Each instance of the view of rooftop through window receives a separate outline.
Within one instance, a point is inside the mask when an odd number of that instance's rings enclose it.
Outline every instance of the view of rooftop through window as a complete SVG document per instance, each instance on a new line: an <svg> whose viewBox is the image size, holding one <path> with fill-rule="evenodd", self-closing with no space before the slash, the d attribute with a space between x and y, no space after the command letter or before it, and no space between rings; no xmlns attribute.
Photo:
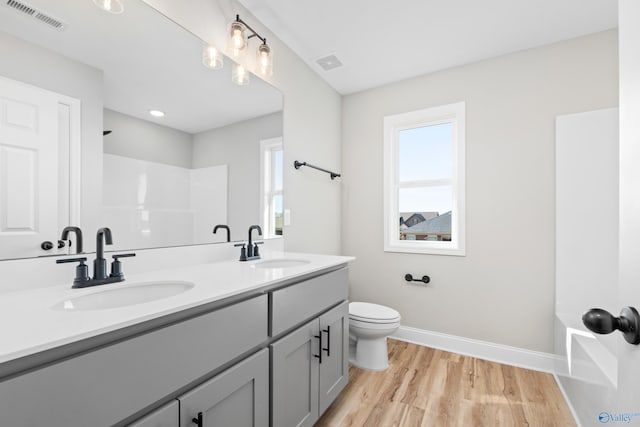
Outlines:
<svg viewBox="0 0 640 427"><path fill-rule="evenodd" d="M400 130L398 134L398 211L399 236L400 240L418 240L451 241L451 217L453 202L453 139L454 125L451 121L430 125Z"/></svg>

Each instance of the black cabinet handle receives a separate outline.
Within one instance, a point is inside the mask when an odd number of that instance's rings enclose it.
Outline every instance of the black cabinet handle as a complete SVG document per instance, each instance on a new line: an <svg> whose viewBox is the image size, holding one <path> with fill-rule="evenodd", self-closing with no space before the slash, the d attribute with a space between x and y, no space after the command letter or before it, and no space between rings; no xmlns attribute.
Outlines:
<svg viewBox="0 0 640 427"><path fill-rule="evenodd" d="M204 413L200 412L197 414L197 418L193 418L192 421L194 423L199 427L203 427L203 414Z"/></svg>
<svg viewBox="0 0 640 427"><path fill-rule="evenodd" d="M330 325L328 325L326 329L322 330L323 333L324 331L327 335L327 347L322 349L322 350L326 351L327 355L327 357L330 357Z"/></svg>
<svg viewBox="0 0 640 427"><path fill-rule="evenodd" d="M314 353L314 357L318 359L320 364L322 363L322 334L321 331L319 335L314 335L314 338L317 338L319 341L318 349L320 354L316 355Z"/></svg>
<svg viewBox="0 0 640 427"><path fill-rule="evenodd" d="M616 317L605 310L599 308L595 308L588 311L581 317L585 326L592 331L599 334L608 334L617 329L623 333L625 340L631 344L637 345L640 344L640 315L634 307L624 307L621 311L620 316Z"/></svg>
<svg viewBox="0 0 640 427"><path fill-rule="evenodd" d="M42 249L46 251L49 250L53 249L54 245L51 241L45 241L40 244L41 249Z"/></svg>

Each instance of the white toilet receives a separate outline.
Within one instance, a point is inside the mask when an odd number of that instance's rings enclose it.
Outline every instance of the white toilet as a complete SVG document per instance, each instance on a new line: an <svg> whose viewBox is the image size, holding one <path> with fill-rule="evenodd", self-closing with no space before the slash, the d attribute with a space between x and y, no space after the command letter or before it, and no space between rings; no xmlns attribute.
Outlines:
<svg viewBox="0 0 640 427"><path fill-rule="evenodd" d="M349 314L350 356L349 361L352 365L362 368L379 371L388 368L387 337L395 332L400 327L401 316L397 311L388 307L376 304L360 302L350 302L349 307Z"/></svg>

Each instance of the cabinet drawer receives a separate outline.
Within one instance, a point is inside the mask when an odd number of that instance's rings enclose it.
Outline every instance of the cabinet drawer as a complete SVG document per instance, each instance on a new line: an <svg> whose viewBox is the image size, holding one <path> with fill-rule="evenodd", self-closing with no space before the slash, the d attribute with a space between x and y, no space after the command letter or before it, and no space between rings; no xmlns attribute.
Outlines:
<svg viewBox="0 0 640 427"><path fill-rule="evenodd" d="M0 383L0 426L31 427L35 426L62 427L110 426L167 396L262 343L267 339L267 296L263 295L154 331L75 357Z"/></svg>
<svg viewBox="0 0 640 427"><path fill-rule="evenodd" d="M327 274L271 292L271 326L270 335L275 336L297 325L340 302L347 299L348 293L348 268L343 268Z"/></svg>

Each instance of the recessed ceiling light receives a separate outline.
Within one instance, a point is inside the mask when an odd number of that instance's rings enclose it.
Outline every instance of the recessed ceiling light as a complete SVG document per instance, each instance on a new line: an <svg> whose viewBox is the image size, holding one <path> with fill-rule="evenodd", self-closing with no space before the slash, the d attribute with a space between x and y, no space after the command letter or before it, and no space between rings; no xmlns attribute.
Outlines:
<svg viewBox="0 0 640 427"><path fill-rule="evenodd" d="M159 110L151 109L153 110L149 110L149 114L155 117L163 117L165 116L165 112Z"/></svg>
<svg viewBox="0 0 640 427"><path fill-rule="evenodd" d="M103 10L115 14L119 14L123 12L124 8L123 4L121 0L93 0L94 4Z"/></svg>

